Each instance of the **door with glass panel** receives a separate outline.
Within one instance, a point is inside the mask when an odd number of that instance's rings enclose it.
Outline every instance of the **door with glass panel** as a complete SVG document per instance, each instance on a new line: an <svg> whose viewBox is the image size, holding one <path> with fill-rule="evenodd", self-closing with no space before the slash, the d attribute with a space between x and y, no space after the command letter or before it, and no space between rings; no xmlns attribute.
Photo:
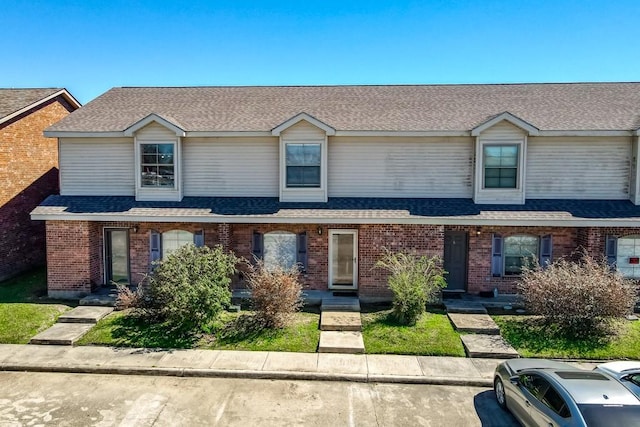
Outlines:
<svg viewBox="0 0 640 427"><path fill-rule="evenodd" d="M329 230L329 289L357 289L357 275L358 271L357 262L357 231L353 230Z"/></svg>
<svg viewBox="0 0 640 427"><path fill-rule="evenodd" d="M129 237L127 229L104 229L104 236L105 270L105 284L112 284L113 282L121 284L129 284Z"/></svg>

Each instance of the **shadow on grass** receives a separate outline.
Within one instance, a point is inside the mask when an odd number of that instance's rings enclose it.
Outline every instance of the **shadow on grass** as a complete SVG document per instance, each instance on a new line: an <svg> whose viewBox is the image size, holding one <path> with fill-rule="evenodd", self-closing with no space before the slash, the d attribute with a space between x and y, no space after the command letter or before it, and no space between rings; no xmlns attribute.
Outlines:
<svg viewBox="0 0 640 427"><path fill-rule="evenodd" d="M249 342L266 338L273 338L281 334L282 330L266 328L261 320L257 316L244 314L224 325L216 334L218 343L223 344L236 344L242 342Z"/></svg>
<svg viewBox="0 0 640 427"><path fill-rule="evenodd" d="M0 282L0 304L9 303L46 304L62 304L70 306L77 306L78 300L55 300L47 297L47 287L46 270L43 266L21 274L6 281Z"/></svg>
<svg viewBox="0 0 640 427"><path fill-rule="evenodd" d="M175 348L193 348L200 336L196 333L173 329L166 324L162 323L154 323L140 316L131 314L120 316L113 320L112 324L111 335L114 340L113 345L119 346L142 347Z"/></svg>
<svg viewBox="0 0 640 427"><path fill-rule="evenodd" d="M587 337L578 337L559 328L555 325L549 323L540 318L513 318L500 325L501 333L507 341L517 348L525 348L534 353L542 353L550 349L569 354L585 354L606 348L615 336L615 331L610 328L604 328L600 330L595 330Z"/></svg>

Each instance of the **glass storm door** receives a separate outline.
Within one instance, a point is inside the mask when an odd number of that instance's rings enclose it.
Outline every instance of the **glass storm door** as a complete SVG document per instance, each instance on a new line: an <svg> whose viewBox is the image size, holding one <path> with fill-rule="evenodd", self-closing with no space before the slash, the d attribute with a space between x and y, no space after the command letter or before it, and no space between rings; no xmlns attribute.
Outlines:
<svg viewBox="0 0 640 427"><path fill-rule="evenodd" d="M129 238L127 229L105 229L105 284L109 286L113 282L123 284L129 284Z"/></svg>
<svg viewBox="0 0 640 427"><path fill-rule="evenodd" d="M353 230L329 230L329 289L357 289L357 231Z"/></svg>

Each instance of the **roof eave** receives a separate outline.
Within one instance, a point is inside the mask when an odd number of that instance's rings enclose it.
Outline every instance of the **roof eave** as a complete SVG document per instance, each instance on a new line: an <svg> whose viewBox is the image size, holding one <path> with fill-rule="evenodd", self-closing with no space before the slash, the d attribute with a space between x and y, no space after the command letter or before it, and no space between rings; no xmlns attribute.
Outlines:
<svg viewBox="0 0 640 427"><path fill-rule="evenodd" d="M80 108L81 106L80 102L75 99L65 88L63 88L43 98L20 109L4 117L0 118L0 124L7 122L44 103L61 95L74 109L74 110Z"/></svg>

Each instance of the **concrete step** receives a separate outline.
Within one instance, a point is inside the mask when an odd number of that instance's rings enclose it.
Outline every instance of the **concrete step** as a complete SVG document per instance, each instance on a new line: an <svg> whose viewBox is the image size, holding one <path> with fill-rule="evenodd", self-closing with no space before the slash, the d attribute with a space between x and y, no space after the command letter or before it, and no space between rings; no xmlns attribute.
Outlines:
<svg viewBox="0 0 640 427"><path fill-rule="evenodd" d="M320 330L325 331L362 331L362 326L360 313L343 311L323 311L320 320Z"/></svg>
<svg viewBox="0 0 640 427"><path fill-rule="evenodd" d="M111 307L115 307L116 299L116 294L91 294L79 300L79 305L84 306L96 306Z"/></svg>
<svg viewBox="0 0 640 427"><path fill-rule="evenodd" d="M29 344L67 345L72 345L89 331L94 325L85 323L57 323L50 328L34 336L29 342Z"/></svg>
<svg viewBox="0 0 640 427"><path fill-rule="evenodd" d="M355 354L364 353L364 344L361 332L341 331L321 331L320 336L320 340L318 350L319 353L342 353Z"/></svg>
<svg viewBox="0 0 640 427"><path fill-rule="evenodd" d="M450 300L444 300L443 303L445 306L447 312L454 313L481 314L488 314L486 309L481 303L469 301L452 299Z"/></svg>
<svg viewBox="0 0 640 427"><path fill-rule="evenodd" d="M500 330L498 326L488 314L478 314L456 313L446 313L455 329L460 332L491 335L500 335Z"/></svg>
<svg viewBox="0 0 640 427"><path fill-rule="evenodd" d="M95 324L104 317L114 311L112 307L92 306L79 306L65 313L58 318L58 323L80 323Z"/></svg>
<svg viewBox="0 0 640 427"><path fill-rule="evenodd" d="M328 297L322 299L321 311L343 311L360 312L360 303L358 297Z"/></svg>
<svg viewBox="0 0 640 427"><path fill-rule="evenodd" d="M494 358L501 359L518 358L519 356L516 350L499 335L470 334L460 336L468 358Z"/></svg>

